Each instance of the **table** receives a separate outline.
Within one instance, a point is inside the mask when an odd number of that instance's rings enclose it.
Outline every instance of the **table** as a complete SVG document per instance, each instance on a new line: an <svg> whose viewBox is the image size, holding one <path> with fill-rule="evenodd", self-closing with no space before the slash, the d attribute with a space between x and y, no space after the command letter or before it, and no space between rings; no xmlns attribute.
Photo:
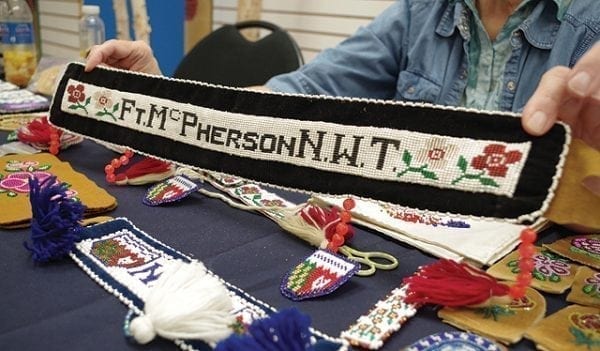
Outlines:
<svg viewBox="0 0 600 351"><path fill-rule="evenodd" d="M355 277L331 295L317 299L294 302L282 296L278 290L282 276L313 250L307 244L284 231L264 216L231 208L219 200L207 198L198 193L180 202L161 207L147 207L141 200L148 186L116 186L105 183L103 167L117 154L90 141L59 152L59 159L70 162L75 170L85 174L118 199L118 207L108 215L115 217L126 217L135 225L157 239L192 257L199 259L210 269L226 280L276 308L295 306L312 317L312 326L332 336L336 336L400 283L402 278L415 272L419 266L433 262L436 258L374 232L358 227L353 243L355 247L368 250L389 252L399 259L399 267L392 271L379 271L372 277ZM35 265L21 243L29 236L29 229L0 230L0 277L1 285L0 312L0 350L8 351L47 350L179 350L171 341L157 339L145 346L129 344L123 336L122 327L127 308L93 281L69 259L44 266ZM438 332L456 329L441 322L436 316L435 308L424 307L395 334L389 340L382 350L398 350L422 337ZM565 296L545 294L548 304L547 315L565 306ZM552 228L541 235L540 242L551 242L569 233L561 228ZM510 348L514 350L534 350L533 342L524 340ZM306 199L305 195L295 193L279 192L290 200L299 203ZM0 140L5 141L6 133L0 132Z"/></svg>

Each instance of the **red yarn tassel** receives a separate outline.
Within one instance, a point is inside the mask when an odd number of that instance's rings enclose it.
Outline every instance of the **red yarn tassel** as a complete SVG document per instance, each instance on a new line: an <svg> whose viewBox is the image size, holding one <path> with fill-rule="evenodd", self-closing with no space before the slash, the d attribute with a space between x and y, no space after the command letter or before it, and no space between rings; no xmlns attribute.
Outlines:
<svg viewBox="0 0 600 351"><path fill-rule="evenodd" d="M417 274L404 279L403 283L408 284L408 292L405 302L416 304L434 304L451 307L457 307L478 305L483 303L494 296L506 296L509 291L509 286L500 283L493 277L483 271L464 263L460 263L447 259L443 259L430 265L421 268Z"/></svg>
<svg viewBox="0 0 600 351"><path fill-rule="evenodd" d="M143 176L151 174L158 174L168 172L171 168L171 164L160 160L148 157L146 157L138 162L132 165L123 173L116 175L116 182L122 182L134 179Z"/></svg>
<svg viewBox="0 0 600 351"><path fill-rule="evenodd" d="M17 137L19 141L26 143L33 143L50 144L50 135L53 128L49 123L46 117L42 117L34 120L28 123L25 128L20 128L17 133ZM59 137L63 133L59 129L57 132Z"/></svg>

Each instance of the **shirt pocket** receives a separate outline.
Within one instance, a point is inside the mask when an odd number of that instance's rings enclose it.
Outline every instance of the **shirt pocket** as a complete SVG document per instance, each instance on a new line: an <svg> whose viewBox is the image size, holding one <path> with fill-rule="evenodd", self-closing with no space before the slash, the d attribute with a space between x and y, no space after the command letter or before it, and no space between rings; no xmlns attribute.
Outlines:
<svg viewBox="0 0 600 351"><path fill-rule="evenodd" d="M416 101L434 103L437 101L441 90L441 86L428 79L410 71L402 71L400 73L397 85L397 98L401 100L410 101Z"/></svg>

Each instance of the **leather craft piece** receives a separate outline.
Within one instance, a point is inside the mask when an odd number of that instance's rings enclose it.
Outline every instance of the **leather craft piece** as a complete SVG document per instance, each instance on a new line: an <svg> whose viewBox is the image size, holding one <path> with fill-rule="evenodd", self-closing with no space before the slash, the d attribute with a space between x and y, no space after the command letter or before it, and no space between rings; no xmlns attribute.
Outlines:
<svg viewBox="0 0 600 351"><path fill-rule="evenodd" d="M544 319L527 331L525 337L535 342L538 349L552 351L588 351L600 349L600 309L586 306L571 305L560 310Z"/></svg>
<svg viewBox="0 0 600 351"><path fill-rule="evenodd" d="M100 142L127 147L138 153L172 161L181 165L238 176L261 183L310 192L345 195L349 192L360 198L378 200L418 209L520 222L536 220L547 210L561 176L570 141L569 127L557 123L545 136L533 138L522 130L518 114L478 111L459 108L385 101L267 93L212 85L99 67L86 74L81 64L71 63L58 84L49 119L55 126Z"/></svg>
<svg viewBox="0 0 600 351"><path fill-rule="evenodd" d="M488 337L506 344L511 344L520 341L523 335L528 328L534 325L544 317L546 310L546 302L543 296L534 289L528 288L526 295L523 299L514 301L508 305L493 305L481 308L450 308L446 307L438 311L438 315L443 321L460 329L468 331Z"/></svg>
<svg viewBox="0 0 600 351"><path fill-rule="evenodd" d="M600 195L593 193L583 185L584 178L596 176L600 178L600 151L586 145L582 140L574 139L570 145L569 156L565 165L565 171L561 179L561 186L556 190L555 199L551 204L545 216L554 222L562 225L571 224L578 224L593 232L600 231Z"/></svg>
<svg viewBox="0 0 600 351"><path fill-rule="evenodd" d="M535 267L532 273L532 278L531 287L547 292L557 294L562 293L571 287L580 266L573 263L568 260L540 247L536 247L536 252L533 257ZM520 271L518 267L519 256L518 251L514 251L497 263L488 269L487 273L500 280L515 281Z"/></svg>
<svg viewBox="0 0 600 351"><path fill-rule="evenodd" d="M30 155L11 155L0 157L0 209L0 228L17 228L30 226L31 216L31 207L29 199L29 188L28 179L32 176L37 177L40 181L53 175L57 176L58 181L69 184L70 195L79 199L86 207L86 215L94 215L109 211L115 208L117 203L115 198L84 175L73 170L69 163L61 161L53 155L45 153Z"/></svg>
<svg viewBox="0 0 600 351"><path fill-rule="evenodd" d="M580 235L569 236L548 244L544 244L544 247L549 250L576 262L589 266L593 268L600 269L600 234L582 234Z"/></svg>
<svg viewBox="0 0 600 351"><path fill-rule="evenodd" d="M600 308L600 273L597 271L587 267L580 267L570 291L565 300L578 304Z"/></svg>

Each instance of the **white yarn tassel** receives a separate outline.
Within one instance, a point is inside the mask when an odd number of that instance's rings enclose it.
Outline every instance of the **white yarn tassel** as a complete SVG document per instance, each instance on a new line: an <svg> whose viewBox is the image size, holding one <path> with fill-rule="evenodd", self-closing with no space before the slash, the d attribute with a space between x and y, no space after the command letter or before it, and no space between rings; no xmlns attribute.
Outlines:
<svg viewBox="0 0 600 351"><path fill-rule="evenodd" d="M226 287L215 277L207 273L205 266L199 262L184 263L178 260L168 266L149 292L145 302L144 314L133 319L130 324L130 332L137 342L144 344L150 342L157 335L169 339L199 339L209 343L215 343L229 336L232 331L230 327L236 320L232 314L233 305Z"/></svg>

